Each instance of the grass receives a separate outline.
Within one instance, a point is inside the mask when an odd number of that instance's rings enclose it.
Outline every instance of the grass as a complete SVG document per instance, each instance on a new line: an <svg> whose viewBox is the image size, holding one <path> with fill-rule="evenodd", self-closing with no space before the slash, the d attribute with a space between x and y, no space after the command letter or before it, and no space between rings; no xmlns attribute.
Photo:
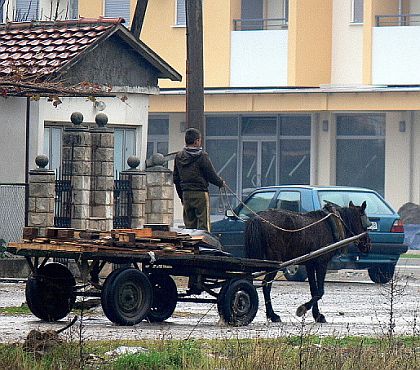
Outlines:
<svg viewBox="0 0 420 370"><path fill-rule="evenodd" d="M136 369L149 370L197 370L224 369L228 370L279 369L372 369L389 370L398 368L405 369L420 368L420 337L395 337L391 344L386 338L370 337L328 337L308 336L306 337L290 337L274 339L241 340L237 339L216 340L152 341L94 341L86 342L83 352L91 355L80 362L78 342L68 342L58 346L46 354L36 354L25 352L20 345L0 345L0 362L4 370L82 369L132 370ZM104 353L123 345L147 348L146 352L109 357Z"/></svg>
<svg viewBox="0 0 420 370"><path fill-rule="evenodd" d="M0 307L0 314L9 315L13 315L32 314L27 304L24 303L20 306L14 306L4 307Z"/></svg>
<svg viewBox="0 0 420 370"><path fill-rule="evenodd" d="M414 259L419 258L420 260L420 253L416 254L417 253L408 253L410 252L403 254L399 257L402 258Z"/></svg>

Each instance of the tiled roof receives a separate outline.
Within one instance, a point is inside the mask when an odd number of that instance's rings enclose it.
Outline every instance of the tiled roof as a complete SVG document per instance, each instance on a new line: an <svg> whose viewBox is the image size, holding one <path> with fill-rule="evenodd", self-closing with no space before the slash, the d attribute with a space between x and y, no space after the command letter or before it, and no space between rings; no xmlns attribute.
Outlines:
<svg viewBox="0 0 420 370"><path fill-rule="evenodd" d="M123 21L121 18L115 19L88 19L82 18L76 21L40 22L9 23L0 27L0 76L9 75L16 72L28 77L46 77L54 74L96 42L110 30Z"/></svg>

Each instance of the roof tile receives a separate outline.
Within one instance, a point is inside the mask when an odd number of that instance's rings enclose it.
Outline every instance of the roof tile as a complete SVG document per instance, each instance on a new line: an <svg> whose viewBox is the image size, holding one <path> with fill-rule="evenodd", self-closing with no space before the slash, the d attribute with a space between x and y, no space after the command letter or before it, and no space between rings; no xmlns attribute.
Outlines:
<svg viewBox="0 0 420 370"><path fill-rule="evenodd" d="M120 22L115 19L108 20L104 19L95 20L87 19L81 19L79 23L77 21L47 22L41 22L33 23L29 22L19 23L9 23L0 27L0 75L11 74L17 67L25 69L27 74L31 74L35 76L46 75L56 72L72 59L78 57L84 50L97 41L98 38Z"/></svg>

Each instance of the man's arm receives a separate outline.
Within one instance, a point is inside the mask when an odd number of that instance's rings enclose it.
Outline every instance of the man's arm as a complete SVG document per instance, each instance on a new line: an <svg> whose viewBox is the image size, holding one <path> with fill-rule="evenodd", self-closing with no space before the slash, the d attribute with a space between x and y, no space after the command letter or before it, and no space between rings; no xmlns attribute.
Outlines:
<svg viewBox="0 0 420 370"><path fill-rule="evenodd" d="M224 186L225 184L223 179L217 175L217 174L209 158L207 153L203 153L203 158L202 163L203 173L205 177L208 182L219 187L219 188Z"/></svg>
<svg viewBox="0 0 420 370"><path fill-rule="evenodd" d="M183 200L182 193L182 189L180 183L181 181L179 173L177 164L175 159L174 169L173 174L173 181L178 195L181 200L181 203Z"/></svg>

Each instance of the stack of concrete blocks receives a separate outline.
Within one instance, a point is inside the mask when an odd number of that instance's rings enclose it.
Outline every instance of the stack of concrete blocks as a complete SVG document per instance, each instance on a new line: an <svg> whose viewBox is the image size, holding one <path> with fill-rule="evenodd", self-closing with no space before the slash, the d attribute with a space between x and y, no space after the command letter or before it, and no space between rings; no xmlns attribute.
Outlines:
<svg viewBox="0 0 420 370"><path fill-rule="evenodd" d="M100 113L94 118L98 126L91 130L92 142L91 154L92 164L91 186L90 213L88 228L92 229L105 231L113 229L113 199L114 179L113 175L114 169L114 130L106 127L108 120L107 115Z"/></svg>
<svg viewBox="0 0 420 370"><path fill-rule="evenodd" d="M29 171L29 193L28 216L28 226L37 227L48 227L54 225L55 190L55 172L45 168L48 163L48 158L44 155L40 155L36 157L35 162L39 168Z"/></svg>
<svg viewBox="0 0 420 370"><path fill-rule="evenodd" d="M146 209L146 224L165 224L172 225L174 217L174 195L172 171L165 167L164 166L164 158L162 154L156 152L151 159L151 166L146 169L146 184L147 188Z"/></svg>
<svg viewBox="0 0 420 370"><path fill-rule="evenodd" d="M130 156L127 161L127 163L130 169L121 172L122 176L130 179L132 191L131 221L131 228L139 228L143 227L146 221L145 211L146 197L147 192L146 187L146 174L138 169L140 162L139 158L134 156Z"/></svg>

